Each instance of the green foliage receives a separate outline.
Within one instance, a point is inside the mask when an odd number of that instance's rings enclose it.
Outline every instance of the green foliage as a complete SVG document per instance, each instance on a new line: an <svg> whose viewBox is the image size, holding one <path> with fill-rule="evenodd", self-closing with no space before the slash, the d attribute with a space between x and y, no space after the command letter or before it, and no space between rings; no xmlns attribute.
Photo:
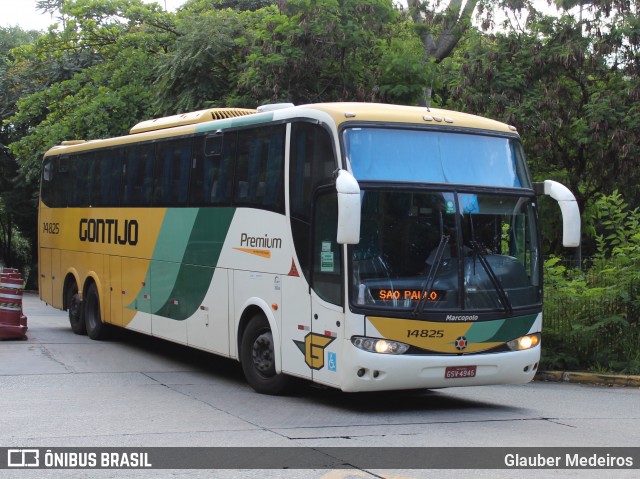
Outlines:
<svg viewBox="0 0 640 479"><path fill-rule="evenodd" d="M422 97L426 85L433 85L436 78L436 65L434 61L425 61L422 46L416 37L397 37L392 39L390 45L385 45L380 54L381 73L380 80L380 94L391 101L402 104L412 104Z"/></svg>
<svg viewBox="0 0 640 479"><path fill-rule="evenodd" d="M530 24L528 33L510 32L489 36L476 33L468 38L464 49L459 50L456 58L447 63L447 104L452 107L490 116L517 126L523 136L526 151L535 176L541 179L563 175L578 198L582 208L596 192L611 192L623 182L625 194L634 199L640 199L640 175L634 161L640 153L640 106L640 76L629 76L627 66L613 60L611 53L602 50L599 35L583 35L582 26L569 16L557 17L534 17Z"/></svg>
<svg viewBox="0 0 640 479"><path fill-rule="evenodd" d="M618 193L609 196L599 195L591 208L595 219L591 233L597 238L597 252L583 270L568 268L557 256L545 261L545 324L543 358L543 367L575 369L607 370L631 374L640 374L640 213L637 208L631 209Z"/></svg>
<svg viewBox="0 0 640 479"><path fill-rule="evenodd" d="M29 190L22 187L18 172L18 165L7 146L16 139L13 129L4 122L16 111L16 104L28 82L22 74L22 67L15 68L13 51L35 42L42 34L32 31L24 31L18 27L0 28L0 259L4 264L19 267L30 264L32 252L30 240L34 235L34 202Z"/></svg>
<svg viewBox="0 0 640 479"><path fill-rule="evenodd" d="M2 196L0 196L0 263L12 267L18 268L22 270L28 269L31 264L31 245L29 240L24 235L12 220L13 216L9 212Z"/></svg>
<svg viewBox="0 0 640 479"><path fill-rule="evenodd" d="M27 184L35 188L38 184L40 163L43 153L52 146L68 139L91 139L122 135L142 117L147 116L150 109L151 93L145 86L143 80L151 78L153 64L152 58L138 50L125 49L117 56L118 68L114 70L114 64L100 64L83 70L72 78L56 84L45 90L33 94L19 101L20 110L12 119L13 124L20 129L31 122L32 118L45 118L29 128L29 133L10 146L14 155L21 160L21 172Z"/></svg>
<svg viewBox="0 0 640 479"><path fill-rule="evenodd" d="M252 35L248 40L246 62L238 79L238 100L243 104L254 105L266 102L291 101L297 104L310 102L351 100L368 101L393 100L392 91L388 87L383 94L381 88L384 65L382 60L389 60L392 56L387 53L392 44L394 25L401 20L389 1L364 2L351 0L288 1L282 9L263 9L264 15L258 18ZM396 43L393 47L398 50L410 51ZM387 79L394 67L388 67ZM402 98L407 98L407 91L402 91Z"/></svg>
<svg viewBox="0 0 640 479"><path fill-rule="evenodd" d="M155 78L152 69L158 57L153 54L163 50L167 42L175 33L172 19L156 5L147 5L138 0L78 0L65 2L61 9L64 20L64 28L40 37L34 44L14 52L13 71L24 70L33 83L18 102L18 110L11 118L9 123L14 135L20 138L9 146L13 154L19 159L21 176L24 185L35 193L37 187L40 161L45 151L64 140L100 138L124 134L141 118L151 116L151 91L149 86Z"/></svg>
<svg viewBox="0 0 640 479"><path fill-rule="evenodd" d="M158 58L156 70L157 79L153 85L159 92L155 100L158 110L163 114L169 115L179 112L195 111L210 106L235 106L227 99L234 92L248 42L246 33L251 31L256 15L241 13L231 10L213 10L195 14L190 11L184 11L178 18L179 35L170 49Z"/></svg>
<svg viewBox="0 0 640 479"><path fill-rule="evenodd" d="M183 9L191 12L197 15L209 12L212 10L223 10L230 9L240 11L255 11L260 9L278 3L274 0L189 0L183 5Z"/></svg>

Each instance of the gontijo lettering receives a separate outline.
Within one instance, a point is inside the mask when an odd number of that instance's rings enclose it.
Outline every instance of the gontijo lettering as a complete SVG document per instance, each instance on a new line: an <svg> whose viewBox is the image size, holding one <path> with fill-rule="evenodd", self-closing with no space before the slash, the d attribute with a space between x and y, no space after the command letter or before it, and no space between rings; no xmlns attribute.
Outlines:
<svg viewBox="0 0 640 479"><path fill-rule="evenodd" d="M79 237L80 241L95 243L115 244L135 246L138 242L138 235L139 229L137 220L126 220L122 223L119 219L91 219L81 218L79 225Z"/></svg>

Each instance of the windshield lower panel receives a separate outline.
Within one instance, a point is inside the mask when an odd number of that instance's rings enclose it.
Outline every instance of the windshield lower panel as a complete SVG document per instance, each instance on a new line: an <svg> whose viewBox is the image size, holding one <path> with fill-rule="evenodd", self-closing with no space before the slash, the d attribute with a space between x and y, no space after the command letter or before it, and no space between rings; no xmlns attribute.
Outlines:
<svg viewBox="0 0 640 479"><path fill-rule="evenodd" d="M536 217L532 198L504 195L445 192L412 192L362 190L362 219L360 244L351 247L351 300L354 307L410 311L417 313L433 311L503 311L509 313L514 310L540 305L541 293Z"/></svg>

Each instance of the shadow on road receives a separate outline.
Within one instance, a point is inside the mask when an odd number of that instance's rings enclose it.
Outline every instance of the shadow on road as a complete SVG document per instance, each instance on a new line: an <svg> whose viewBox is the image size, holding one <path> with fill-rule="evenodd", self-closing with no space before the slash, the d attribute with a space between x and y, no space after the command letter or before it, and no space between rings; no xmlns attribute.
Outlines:
<svg viewBox="0 0 640 479"><path fill-rule="evenodd" d="M499 410L503 412L517 412L519 408L508 407L501 404L456 397L448 393L458 388L433 390L423 389L396 391L361 393L345 393L336 389L320 386L301 380L296 380L296 385L289 397L320 406L343 410L370 413L426 411L446 411ZM112 340L136 349L140 349L148 353L183 363L186 369L199 370L214 377L224 379L242 387L246 386L240 363L233 359L226 358L168 341L127 330L117 330L114 334ZM248 390L250 394L258 394Z"/></svg>

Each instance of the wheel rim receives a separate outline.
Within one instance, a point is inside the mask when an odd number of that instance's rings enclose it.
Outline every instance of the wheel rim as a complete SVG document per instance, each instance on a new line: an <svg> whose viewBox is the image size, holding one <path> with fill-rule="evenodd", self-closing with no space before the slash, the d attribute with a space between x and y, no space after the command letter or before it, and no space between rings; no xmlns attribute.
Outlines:
<svg viewBox="0 0 640 479"><path fill-rule="evenodd" d="M252 358L255 369L264 377L272 377L275 373L273 338L270 330L259 335L255 340L252 347Z"/></svg>

